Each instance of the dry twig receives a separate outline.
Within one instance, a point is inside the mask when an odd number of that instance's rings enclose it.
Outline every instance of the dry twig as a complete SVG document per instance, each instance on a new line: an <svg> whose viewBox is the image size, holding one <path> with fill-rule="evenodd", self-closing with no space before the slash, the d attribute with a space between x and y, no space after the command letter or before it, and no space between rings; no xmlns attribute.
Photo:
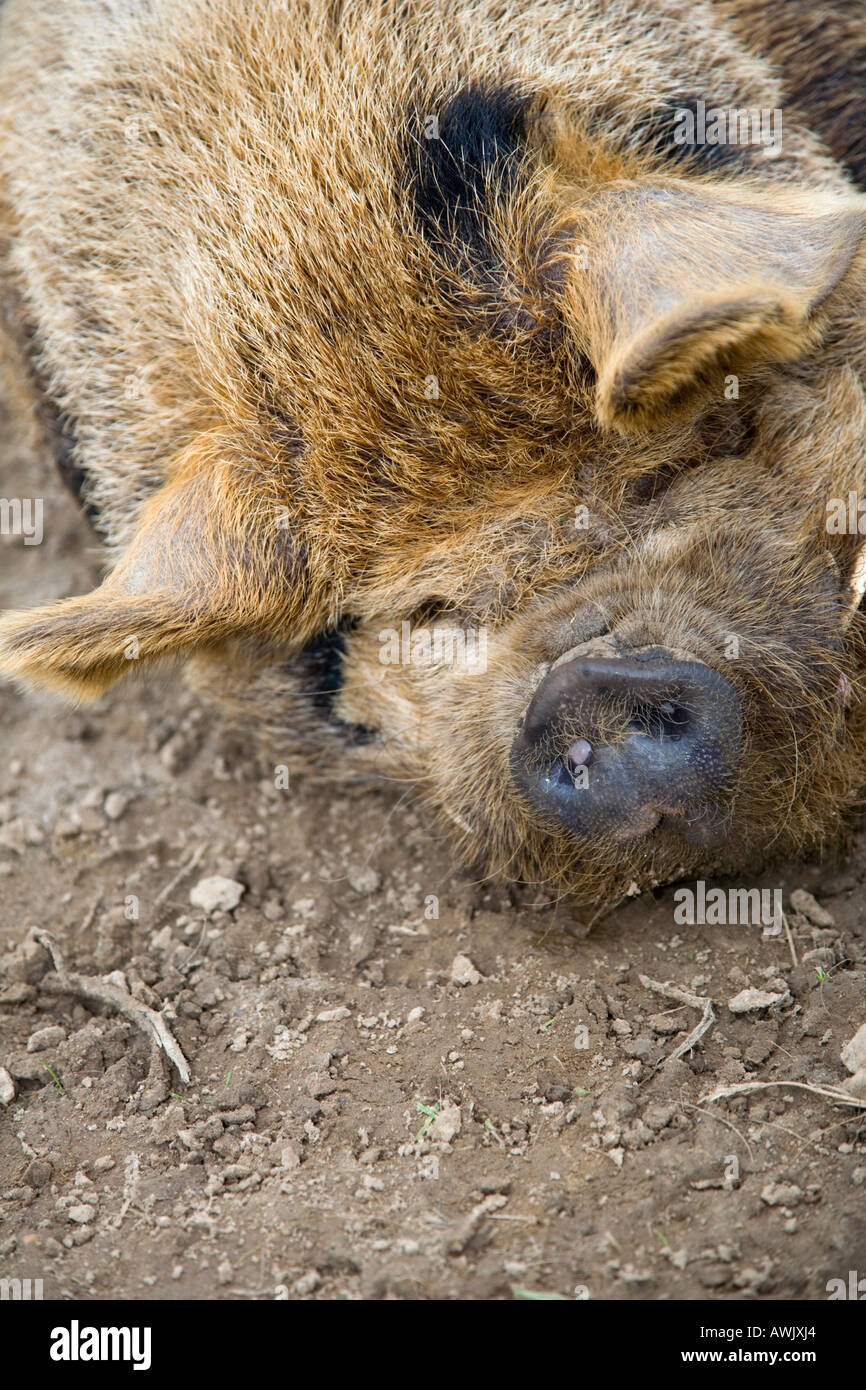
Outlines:
<svg viewBox="0 0 866 1390"><path fill-rule="evenodd" d="M713 1003L711 999L693 994L679 986L657 982L644 975L639 975L640 983L647 989L673 1001L703 1010L703 1017L683 1042L665 1059L665 1063L679 1059L694 1047L699 1040L705 1035L715 1021Z"/></svg>
<svg viewBox="0 0 866 1390"><path fill-rule="evenodd" d="M773 1081L753 1081L720 1087L699 1099L701 1103L709 1102L724 1098L775 1087L792 1087L805 1090L815 1095L821 1096L834 1102L866 1109L866 1100L854 1097L841 1089L817 1086L807 1083L790 1080L775 1080Z"/></svg>
<svg viewBox="0 0 866 1390"><path fill-rule="evenodd" d="M51 956L58 980L45 979L41 985L47 992L75 994L116 1010L144 1031L155 1044L161 1048L176 1068L182 1082L187 1085L191 1076L190 1067L161 1014L133 997L129 992L116 985L97 977L81 975L67 970L59 946L51 933L43 930L33 932L33 938L46 948Z"/></svg>
<svg viewBox="0 0 866 1390"><path fill-rule="evenodd" d="M199 845L190 858L178 871L156 896L154 906L160 906L167 900L174 889L200 862L207 847L204 843Z"/></svg>

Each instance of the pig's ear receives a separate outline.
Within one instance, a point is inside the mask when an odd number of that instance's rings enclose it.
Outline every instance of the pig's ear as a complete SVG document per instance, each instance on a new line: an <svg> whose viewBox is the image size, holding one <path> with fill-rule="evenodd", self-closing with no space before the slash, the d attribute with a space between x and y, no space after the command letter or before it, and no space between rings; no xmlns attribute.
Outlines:
<svg viewBox="0 0 866 1390"><path fill-rule="evenodd" d="M691 407L705 394L724 392L724 378L760 361L794 359L816 342L822 327L813 313L849 270L866 227L866 198L774 192L771 198L712 185L634 184L612 186L579 210L575 238L576 250L568 280L568 293L578 338L596 372L596 411L601 424L621 430L652 427L678 409Z"/></svg>
<svg viewBox="0 0 866 1390"><path fill-rule="evenodd" d="M211 435L196 441L179 460L170 480L147 503L129 548L103 583L91 593L30 611L6 613L0 620L0 672L26 682L52 688L78 699L94 698L121 676L167 658L183 658L242 633L288 634L298 613L300 579L286 508L268 480L247 467L241 478Z"/></svg>

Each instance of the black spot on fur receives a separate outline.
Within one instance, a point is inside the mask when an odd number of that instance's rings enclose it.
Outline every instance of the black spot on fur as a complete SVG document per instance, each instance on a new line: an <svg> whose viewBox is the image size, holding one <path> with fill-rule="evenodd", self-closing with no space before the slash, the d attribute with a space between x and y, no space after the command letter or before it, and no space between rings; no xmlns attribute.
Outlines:
<svg viewBox="0 0 866 1390"><path fill-rule="evenodd" d="M99 513L87 496L87 474L77 461L76 438L72 422L61 409L52 392L49 379L42 366L42 349L35 329L23 312L20 298L10 289L3 298L0 315L5 330L18 346L33 389L38 419L62 481L74 497L92 525L99 528Z"/></svg>
<svg viewBox="0 0 866 1390"><path fill-rule="evenodd" d="M38 409L62 481L79 505L91 524L98 528L99 518L98 510L86 494L87 476L85 471L76 461L75 438L67 418L62 415L51 398L45 397L40 401Z"/></svg>
<svg viewBox="0 0 866 1390"><path fill-rule="evenodd" d="M860 189L866 190L866 136L864 132L863 109L866 102L866 45L848 63L840 57L830 66L817 70L813 79L792 90L793 102L801 109L812 128L824 139L828 147Z"/></svg>
<svg viewBox="0 0 866 1390"><path fill-rule="evenodd" d="M490 202L515 186L521 159L528 101L510 88L486 89L476 85L461 89L442 106L414 116L410 121L411 143L407 161L407 182L417 218L430 244L458 260L460 270L495 273L498 261L491 247L489 232Z"/></svg>
<svg viewBox="0 0 866 1390"><path fill-rule="evenodd" d="M866 189L866 122L862 119L866 97L866 10L859 0L778 0L774 3L739 8L736 25L751 41L752 47L771 60L783 83L785 119L791 129L800 121L821 137L834 157L842 163L861 189Z"/></svg>
<svg viewBox="0 0 866 1390"><path fill-rule="evenodd" d="M304 689L312 707L326 720L345 731L348 738L355 746L370 743L375 737L374 731L362 725L347 724L335 714L335 701L344 683L343 663L347 650L345 634L357 626L357 620L350 617L345 619L335 628L325 630L310 641L302 651L297 661L304 673Z"/></svg>
<svg viewBox="0 0 866 1390"><path fill-rule="evenodd" d="M691 113L697 131L699 103L703 99L705 113L711 113L716 108L714 101L692 94L676 94L668 98L643 118L633 129L633 143L669 164L679 164L694 170L721 173L749 170L758 147L753 145L740 143L682 143L683 113Z"/></svg>
<svg viewBox="0 0 866 1390"><path fill-rule="evenodd" d="M334 698L343 687L343 659L346 653L345 625L340 629L327 630L319 634L308 643L301 653L301 659L311 682L306 688L312 706L330 717L333 711Z"/></svg>
<svg viewBox="0 0 866 1390"><path fill-rule="evenodd" d="M758 150L754 145L738 143L711 144L704 142L683 142L686 118L683 113L691 113L697 131L699 101L704 100L706 113L710 113L716 108L713 100L691 93L673 94L636 118L627 116L621 108L613 104L596 106L590 127L599 140L616 149L653 157L664 165L692 171L735 175L751 168Z"/></svg>

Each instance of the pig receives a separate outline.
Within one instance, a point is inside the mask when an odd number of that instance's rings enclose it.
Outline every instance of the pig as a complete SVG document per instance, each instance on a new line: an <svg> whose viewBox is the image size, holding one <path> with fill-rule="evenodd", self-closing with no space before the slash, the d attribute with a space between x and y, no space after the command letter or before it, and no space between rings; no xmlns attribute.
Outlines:
<svg viewBox="0 0 866 1390"><path fill-rule="evenodd" d="M866 339L866 151L861 122L866 24L840 5L762 4L632 0L367 0L6 0L0 11L0 263L4 376L11 401L38 426L106 548L107 576L93 592L0 618L0 668L10 679L91 701L118 680L182 663L195 688L259 734L278 762L341 783L352 777L412 787L434 832L475 868L598 904L684 876L751 872L781 856L824 853L843 842L866 777L863 533Z"/></svg>

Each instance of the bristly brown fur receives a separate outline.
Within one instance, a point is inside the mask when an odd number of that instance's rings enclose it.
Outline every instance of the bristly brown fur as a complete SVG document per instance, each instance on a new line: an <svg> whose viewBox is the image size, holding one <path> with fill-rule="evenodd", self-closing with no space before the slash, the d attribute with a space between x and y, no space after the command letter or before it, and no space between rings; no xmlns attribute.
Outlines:
<svg viewBox="0 0 866 1390"><path fill-rule="evenodd" d="M503 5L496 0L375 0L356 6L310 0L164 0L107 7L96 0L7 0L0 13L0 268L7 379L48 401L107 545L112 569L94 593L0 619L0 667L11 676L89 699L127 671L190 658L193 678L307 766L406 780L485 869L550 882L594 901L687 872L733 869L835 842L866 778L864 620L850 611L860 537L826 533L826 501L866 487L866 270L862 124L849 137L866 48L866 21L833 14L841 77L831 93L807 82L808 54L777 0L751 19L745 3L621 0ZM631 845L581 844L529 811L509 777L509 744L542 672L578 642L612 630L632 645L666 644L724 670L742 701L747 736L723 847L712 856L659 835ZM783 147L682 151L671 135L676 109L702 99L709 107L783 109ZM488 631L487 671L444 665L383 666L381 633L407 621ZM306 644L342 624L340 674L321 701Z"/></svg>

